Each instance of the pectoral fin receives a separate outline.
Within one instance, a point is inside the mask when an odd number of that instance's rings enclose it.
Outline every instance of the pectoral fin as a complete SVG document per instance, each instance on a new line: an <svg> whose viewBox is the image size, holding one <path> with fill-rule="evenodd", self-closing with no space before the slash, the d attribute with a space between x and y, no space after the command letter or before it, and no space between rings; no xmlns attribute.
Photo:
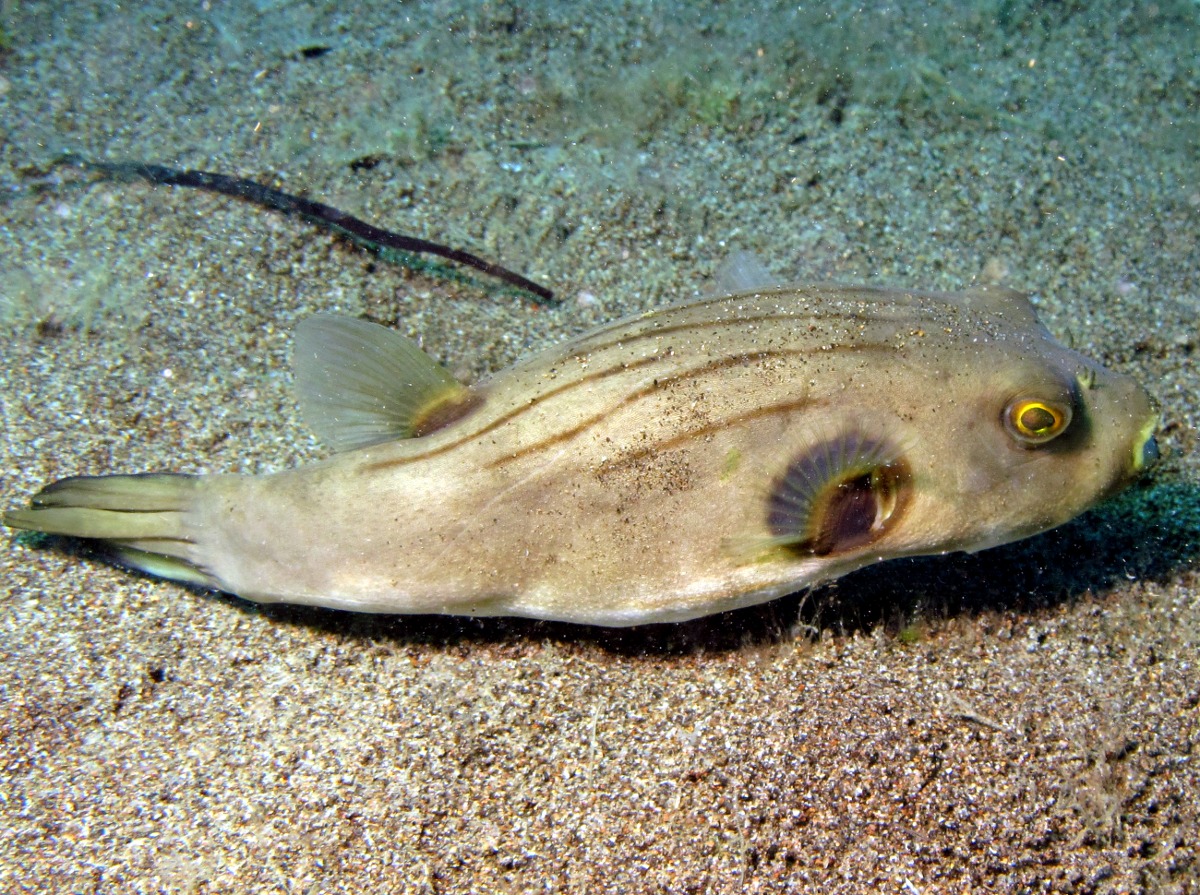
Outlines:
<svg viewBox="0 0 1200 895"><path fill-rule="evenodd" d="M393 440L427 434L461 417L475 404L473 393L405 336L377 324L351 317L323 314L303 320L296 329L294 351L295 382L301 409L308 426L334 451L345 451Z"/></svg>
<svg viewBox="0 0 1200 895"><path fill-rule="evenodd" d="M804 448L794 456L771 490L767 506L768 526L774 536L767 543L821 556L839 554L871 544L888 532L901 518L911 490L911 473L900 449L887 438L868 434L853 427Z"/></svg>

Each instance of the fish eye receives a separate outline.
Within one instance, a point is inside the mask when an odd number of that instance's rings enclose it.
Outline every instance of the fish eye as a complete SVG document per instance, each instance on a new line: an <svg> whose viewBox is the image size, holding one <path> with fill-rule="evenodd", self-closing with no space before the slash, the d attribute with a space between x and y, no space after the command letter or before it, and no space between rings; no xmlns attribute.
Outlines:
<svg viewBox="0 0 1200 895"><path fill-rule="evenodd" d="M1036 399L1022 398L1009 402L1004 412L1004 423L1011 435L1028 445L1033 446L1045 444L1061 434L1071 422L1072 415L1070 406L1054 401Z"/></svg>

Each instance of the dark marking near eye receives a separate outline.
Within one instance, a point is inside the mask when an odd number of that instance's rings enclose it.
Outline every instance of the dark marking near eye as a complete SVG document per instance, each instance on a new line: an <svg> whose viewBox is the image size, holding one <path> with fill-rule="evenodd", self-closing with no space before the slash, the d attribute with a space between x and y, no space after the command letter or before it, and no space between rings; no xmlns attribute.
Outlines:
<svg viewBox="0 0 1200 895"><path fill-rule="evenodd" d="M911 473L899 451L887 440L851 430L813 445L794 459L774 487L768 500L768 525L777 543L820 556L843 552L875 542L887 532L901 516L908 495Z"/></svg>

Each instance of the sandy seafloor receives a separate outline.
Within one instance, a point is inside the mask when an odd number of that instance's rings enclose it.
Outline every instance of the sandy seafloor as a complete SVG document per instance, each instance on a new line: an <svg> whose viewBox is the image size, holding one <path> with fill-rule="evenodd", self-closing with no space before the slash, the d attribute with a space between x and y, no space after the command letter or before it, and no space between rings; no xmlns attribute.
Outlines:
<svg viewBox="0 0 1200 895"><path fill-rule="evenodd" d="M1147 482L1053 534L974 556L905 561L860 573L812 594L693 623L615 631L527 621L372 617L245 604L5 539L0 547L0 892L895 892L1200 892L1200 468L1196 317L1200 314L1200 6L1191 1L824 5L701 3L360 3L186 3L175 7L21 1L0 5L1 502L16 507L44 482L78 472L273 470L325 455L300 422L290 390L289 338L298 318L335 310L396 324L467 379L599 322L712 290L716 268L734 250L756 253L778 278L953 289L995 280L1029 291L1056 335L1146 384L1162 404L1164 460ZM330 202L385 226L473 249L554 286L563 301L551 307L452 271L390 264L303 223L220 197L133 183L94 183L48 164L62 150L243 174Z"/></svg>

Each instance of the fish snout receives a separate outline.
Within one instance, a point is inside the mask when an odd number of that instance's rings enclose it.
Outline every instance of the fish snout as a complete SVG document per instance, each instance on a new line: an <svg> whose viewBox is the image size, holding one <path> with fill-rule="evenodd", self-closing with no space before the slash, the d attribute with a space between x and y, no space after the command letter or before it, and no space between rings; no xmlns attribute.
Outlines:
<svg viewBox="0 0 1200 895"><path fill-rule="evenodd" d="M1160 459L1161 453L1156 437L1156 433L1160 424L1160 418L1157 412L1151 415L1133 440L1132 448L1127 457L1124 475L1120 477L1113 490L1118 491L1143 477Z"/></svg>

